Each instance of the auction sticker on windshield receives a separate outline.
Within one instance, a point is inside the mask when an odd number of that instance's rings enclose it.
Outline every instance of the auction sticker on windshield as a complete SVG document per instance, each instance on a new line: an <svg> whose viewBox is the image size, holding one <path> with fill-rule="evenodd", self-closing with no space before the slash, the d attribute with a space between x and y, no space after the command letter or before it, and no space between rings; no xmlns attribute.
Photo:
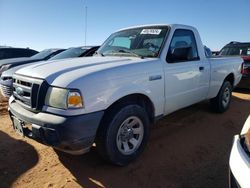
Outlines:
<svg viewBox="0 0 250 188"><path fill-rule="evenodd" d="M146 34L159 35L160 34L162 30L160 29L143 29L141 32L141 34Z"/></svg>

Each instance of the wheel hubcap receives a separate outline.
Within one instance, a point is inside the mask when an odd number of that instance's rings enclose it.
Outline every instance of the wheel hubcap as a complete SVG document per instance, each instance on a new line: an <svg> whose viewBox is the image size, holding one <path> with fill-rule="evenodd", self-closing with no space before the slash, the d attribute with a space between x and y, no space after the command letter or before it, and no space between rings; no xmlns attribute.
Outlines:
<svg viewBox="0 0 250 188"><path fill-rule="evenodd" d="M128 118L121 124L121 125L118 131L117 136L116 142L118 149L121 153L125 155L129 155L136 151L139 147L142 141L144 133L144 129L142 121L137 117L136 116L132 116Z"/></svg>
<svg viewBox="0 0 250 188"><path fill-rule="evenodd" d="M227 107L228 103L229 105L231 95L230 94L230 89L228 88L226 88L223 94L222 101L223 106L226 107Z"/></svg>

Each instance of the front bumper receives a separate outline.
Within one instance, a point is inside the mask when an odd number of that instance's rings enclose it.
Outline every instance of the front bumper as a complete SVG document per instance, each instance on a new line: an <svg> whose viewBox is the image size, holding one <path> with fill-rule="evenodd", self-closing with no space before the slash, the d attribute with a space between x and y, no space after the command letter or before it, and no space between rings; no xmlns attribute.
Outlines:
<svg viewBox="0 0 250 188"><path fill-rule="evenodd" d="M72 154L82 154L87 152L93 144L98 127L102 117L104 113L103 111L87 114L75 116L67 116L65 117L57 115L42 112L36 113L30 111L25 109L16 102L12 101L9 105L9 113L12 121L16 118L25 124L31 125L28 129L25 125L23 135L63 151Z"/></svg>
<svg viewBox="0 0 250 188"><path fill-rule="evenodd" d="M229 177L231 187L234 188L235 186L243 188L247 188L249 187L250 171L250 158L245 151L241 145L239 136L237 134L234 138L234 140L230 156L229 166L230 165L231 174L230 179Z"/></svg>
<svg viewBox="0 0 250 188"><path fill-rule="evenodd" d="M11 79L3 80L2 78L0 81L0 88L1 94L5 97L10 97L12 94L12 86L13 80Z"/></svg>

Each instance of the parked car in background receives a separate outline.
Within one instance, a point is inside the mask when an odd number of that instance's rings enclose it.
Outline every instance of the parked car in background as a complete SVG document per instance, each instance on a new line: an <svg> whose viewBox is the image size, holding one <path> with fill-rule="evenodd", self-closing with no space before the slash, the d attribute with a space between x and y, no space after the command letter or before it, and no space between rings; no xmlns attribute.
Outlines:
<svg viewBox="0 0 250 188"><path fill-rule="evenodd" d="M233 144L230 156L229 165L230 166L229 181L230 188L249 188L250 182L249 184L250 176L250 116L249 116L243 127L240 134L235 136L234 137Z"/></svg>
<svg viewBox="0 0 250 188"><path fill-rule="evenodd" d="M213 56L211 49L204 45L204 48L206 57L208 57L208 58Z"/></svg>
<svg viewBox="0 0 250 188"><path fill-rule="evenodd" d="M224 46L220 51L219 55L222 56L250 56L250 42L243 42L245 43L239 42L230 42L230 43Z"/></svg>
<svg viewBox="0 0 250 188"><path fill-rule="evenodd" d="M60 150L73 154L82 154L88 152L94 142L101 156L108 161L117 165L126 165L141 154L147 143L150 131L150 125L157 119L177 110L210 98L214 110L221 113L226 111L230 105L232 89L241 79L240 71L242 62L240 57L207 58L198 32L194 27L174 24L175 25L149 25L133 27L120 30L110 36L99 49L94 57L79 58L60 60L60 66L55 66L51 63L42 62L38 65L33 65L20 69L13 75L13 94L9 100L9 114L17 133L39 141Z"/></svg>
<svg viewBox="0 0 250 188"><path fill-rule="evenodd" d="M219 55L220 51L212 51L212 55L215 56Z"/></svg>
<svg viewBox="0 0 250 188"><path fill-rule="evenodd" d="M26 48L22 48L6 47L0 47L0 60L13 58L24 57L30 57L38 53L37 51L32 49Z"/></svg>
<svg viewBox="0 0 250 188"><path fill-rule="evenodd" d="M248 56L244 56L242 57L244 61L243 65L242 66L242 79L238 86L238 87L243 88L245 88L250 89L250 55Z"/></svg>
<svg viewBox="0 0 250 188"><path fill-rule="evenodd" d="M16 66L22 65L24 64L28 64L34 62L40 61L47 60L52 57L60 53L66 49L46 49L30 57L22 58L13 58L4 60L0 60L0 76L5 71Z"/></svg>
<svg viewBox="0 0 250 188"><path fill-rule="evenodd" d="M60 53L49 59L50 60L55 60L68 58L83 57L93 56L96 51L98 50L99 46L83 46L79 47L73 47L68 49L63 52Z"/></svg>
<svg viewBox="0 0 250 188"><path fill-rule="evenodd" d="M93 56L93 55L99 47L100 46L84 46L80 47L76 47L70 48L54 56L47 60L48 62L49 60L52 64L55 60L70 58L81 57L86 57ZM10 97L12 94L12 81L13 83L12 75L19 69L39 62L31 62L33 63L24 64L17 66L14 67L8 70L3 72L0 79L0 90L3 96L6 97Z"/></svg>
<svg viewBox="0 0 250 188"><path fill-rule="evenodd" d="M219 55L222 56L240 56L243 58L244 62L242 66L242 79L238 86L238 87L242 88L246 88L250 89L250 42L243 43L239 42L230 42L230 43L223 47L220 52Z"/></svg>

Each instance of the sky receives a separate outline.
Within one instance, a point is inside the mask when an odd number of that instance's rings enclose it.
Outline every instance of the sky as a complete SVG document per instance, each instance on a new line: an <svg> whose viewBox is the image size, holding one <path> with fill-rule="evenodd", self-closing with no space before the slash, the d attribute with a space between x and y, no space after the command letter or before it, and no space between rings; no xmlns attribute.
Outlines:
<svg viewBox="0 0 250 188"><path fill-rule="evenodd" d="M213 50L218 50L231 41L250 42L250 0L126 0L124 1L112 0L17 0L0 0L0 45L5 45L17 47L28 47L40 51L47 48L66 48L76 46L83 46L85 43L85 18L87 21L87 30L86 45L101 45L108 36L117 30L126 27L135 25L164 23L168 24L175 23L195 26L199 30L203 43ZM87 5L87 20L86 17L86 7Z"/></svg>

